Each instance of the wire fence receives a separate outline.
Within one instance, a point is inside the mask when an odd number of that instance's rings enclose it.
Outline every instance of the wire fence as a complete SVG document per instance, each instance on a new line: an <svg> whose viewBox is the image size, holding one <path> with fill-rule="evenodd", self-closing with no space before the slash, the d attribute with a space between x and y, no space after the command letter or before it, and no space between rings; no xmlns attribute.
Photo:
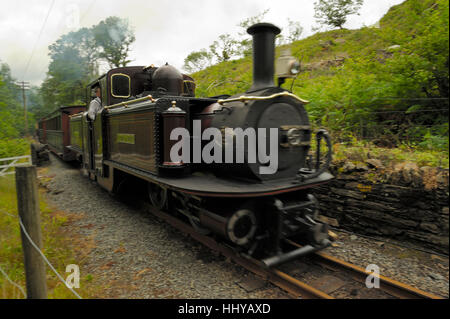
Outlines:
<svg viewBox="0 0 450 319"><path fill-rule="evenodd" d="M377 111L372 113L376 118L375 124L369 120L362 119L359 128L359 135L361 139L374 140L382 140L394 142L394 144L405 143L423 142L427 137L435 136L439 136L443 137L448 134L448 113L449 109L440 108L438 109L432 109L408 111L404 112L398 111Z"/></svg>
<svg viewBox="0 0 450 319"><path fill-rule="evenodd" d="M2 268L0 265L0 271L6 278L9 283L15 287L21 292L25 299L27 296L23 288L18 284L11 280L11 279L8 275Z"/></svg>
<svg viewBox="0 0 450 319"><path fill-rule="evenodd" d="M49 267L55 274L60 281L79 299L83 299L75 290L68 285L66 281L58 272L45 255L34 242L31 238L26 229L20 217L9 213L4 211L0 211L1 212L7 215L18 219L20 227L22 230L25 236L30 243L43 259ZM11 280L5 271L0 267L0 271L13 286L19 289L26 299L26 294L23 288L18 284Z"/></svg>
<svg viewBox="0 0 450 319"><path fill-rule="evenodd" d="M398 145L402 143L413 144L424 142L427 138L448 145L448 138L449 130L448 115L449 111L448 104L448 98L429 98L432 100L440 101L441 107L424 109L390 110L365 111L361 110L359 114L346 118L335 118L332 116L328 116L325 121L326 125L334 134L339 139L348 137L349 133L353 136L361 140L378 140L379 142L394 145ZM318 122L324 122L320 118ZM412 100L420 100L418 99L409 99Z"/></svg>

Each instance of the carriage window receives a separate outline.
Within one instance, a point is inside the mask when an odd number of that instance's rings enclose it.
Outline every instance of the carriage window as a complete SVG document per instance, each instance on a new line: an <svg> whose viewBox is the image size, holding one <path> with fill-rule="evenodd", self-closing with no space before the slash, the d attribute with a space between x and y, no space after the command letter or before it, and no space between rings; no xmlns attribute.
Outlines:
<svg viewBox="0 0 450 319"><path fill-rule="evenodd" d="M113 74L111 77L111 93L113 97L126 98L130 97L130 78L128 75L122 74Z"/></svg>

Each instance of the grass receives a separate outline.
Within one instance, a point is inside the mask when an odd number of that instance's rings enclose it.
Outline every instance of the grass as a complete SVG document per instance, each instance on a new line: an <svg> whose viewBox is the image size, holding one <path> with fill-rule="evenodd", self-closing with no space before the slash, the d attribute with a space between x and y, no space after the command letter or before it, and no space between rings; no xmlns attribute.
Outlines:
<svg viewBox="0 0 450 319"><path fill-rule="evenodd" d="M427 166L434 167L449 168L449 153L444 151L432 150L422 150L404 145L394 148L385 148L374 145L369 141L354 140L346 143L337 143L333 145L333 161L336 163L350 161L356 164L360 162L364 163L368 158L378 159L386 166L391 166L398 163L409 162L415 163L418 167Z"/></svg>
<svg viewBox="0 0 450 319"><path fill-rule="evenodd" d="M17 138L15 139L0 139L0 158L4 158L25 155L29 155L30 153L30 148L31 138Z"/></svg>
<svg viewBox="0 0 450 319"><path fill-rule="evenodd" d="M83 265L88 252L92 249L92 244L81 238L76 238L70 231L69 224L81 216L53 210L43 199L45 190L40 187L40 201L41 223L43 238L43 252L62 277L65 278L70 274L65 272L68 264L77 264L80 268L80 288L75 290L84 298L92 298L99 297L102 286L91 273L83 273ZM19 225L17 217L17 208L15 182L14 175L0 178L0 265L10 278L25 289L26 285ZM47 266L47 287L49 299L69 299L76 298ZM4 276L0 273L0 299L10 299L25 298L18 289L8 282Z"/></svg>
<svg viewBox="0 0 450 319"><path fill-rule="evenodd" d="M434 102L428 97L447 97L436 90L435 86L427 87L433 77L426 78L424 74L441 72L448 79L448 74L441 70L446 65L436 58L442 56L443 61L448 61L448 45L444 22L448 16L448 1L438 0L409 0L392 7L379 22L379 27L364 27L353 30L334 30L316 33L306 38L276 48L276 57L288 46L293 54L301 63L303 69L295 80L288 79L283 87L288 89L292 87L293 93L311 102L306 107L312 123L328 127L331 133L338 130L350 134L356 134L362 124L370 134L366 143L340 145L343 154L357 154L369 151L391 162L412 161L421 166L435 166L448 167L448 120L445 112L430 113L432 108L448 108L448 102ZM207 96L242 93L250 88L252 81L252 57L238 59L216 64L192 74L197 84L196 96ZM378 151L369 142L373 136L397 147L389 149L380 147ZM396 64L408 58L415 57L404 67ZM389 49L392 45L400 45L400 51ZM428 81L412 77L419 73ZM412 47L407 46L415 39L421 39ZM431 41L429 37L436 37L436 41ZM412 108L412 114L405 111ZM336 63L336 58L342 62ZM398 136L404 136L400 141Z"/></svg>

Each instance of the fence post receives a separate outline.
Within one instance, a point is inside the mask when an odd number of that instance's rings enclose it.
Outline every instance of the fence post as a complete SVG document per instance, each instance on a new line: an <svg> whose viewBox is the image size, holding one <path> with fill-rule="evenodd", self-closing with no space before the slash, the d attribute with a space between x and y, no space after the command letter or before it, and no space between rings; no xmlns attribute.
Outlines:
<svg viewBox="0 0 450 319"><path fill-rule="evenodd" d="M41 249L42 247L42 241L38 193L36 167L29 164L28 166L16 167L16 181L17 199L19 216L27 232L35 244ZM45 265L41 256L38 252L32 245L21 228L22 249L23 247L26 280L27 298L32 299L47 299L47 294Z"/></svg>

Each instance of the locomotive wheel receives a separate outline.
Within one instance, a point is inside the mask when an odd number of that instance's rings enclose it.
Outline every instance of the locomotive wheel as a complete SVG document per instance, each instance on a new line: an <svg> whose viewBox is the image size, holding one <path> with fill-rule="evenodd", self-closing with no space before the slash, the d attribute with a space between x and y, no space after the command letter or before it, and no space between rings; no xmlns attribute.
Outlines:
<svg viewBox="0 0 450 319"><path fill-rule="evenodd" d="M148 193L151 204L155 207L159 209L161 209L166 205L167 199L167 189L160 186L156 184L150 183L148 185Z"/></svg>
<svg viewBox="0 0 450 319"><path fill-rule="evenodd" d="M241 246L250 243L256 233L257 225L255 213L251 210L247 209L241 209L234 213L229 220L227 224L227 235L230 240L234 243Z"/></svg>

